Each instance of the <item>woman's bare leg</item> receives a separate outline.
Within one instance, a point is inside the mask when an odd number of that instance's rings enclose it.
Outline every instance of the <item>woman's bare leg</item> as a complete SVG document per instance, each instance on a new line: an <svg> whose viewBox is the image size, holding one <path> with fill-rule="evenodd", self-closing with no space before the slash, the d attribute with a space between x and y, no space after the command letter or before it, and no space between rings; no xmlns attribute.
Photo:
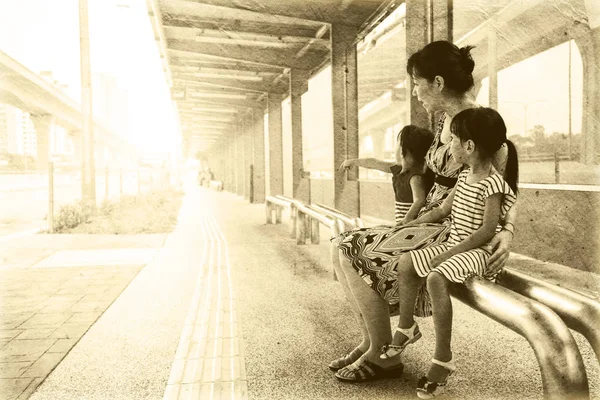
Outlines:
<svg viewBox="0 0 600 400"><path fill-rule="evenodd" d="M349 262L345 258L341 258L340 261L341 270L345 275L348 286L355 300L365 325L370 343L369 349L361 359L366 359L385 368L391 366L399 364L399 359L394 358L387 360L380 359L381 349L384 345L389 344L391 340L390 320L388 304L379 294L366 284Z"/></svg>
<svg viewBox="0 0 600 400"><path fill-rule="evenodd" d="M333 247L332 252L332 264L338 280L341 286L356 320L362 336L362 341L356 348L360 349L363 353L367 351L370 344L369 337L366 326L357 303L351 290L350 289L346 275L342 269L341 262L346 262L350 264L350 262L338 249L336 245L332 244ZM353 269L350 265L349 268Z"/></svg>

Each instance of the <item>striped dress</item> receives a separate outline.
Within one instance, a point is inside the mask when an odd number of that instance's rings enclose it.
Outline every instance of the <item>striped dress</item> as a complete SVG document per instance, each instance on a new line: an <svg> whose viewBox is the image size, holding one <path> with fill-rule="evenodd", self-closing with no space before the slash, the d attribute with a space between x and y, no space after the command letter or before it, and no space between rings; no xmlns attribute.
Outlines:
<svg viewBox="0 0 600 400"><path fill-rule="evenodd" d="M516 201L516 196L509 186L497 172L480 181L472 184L466 182L469 171L465 170L459 175L454 199L452 205L450 234L448 240L442 244L416 250L409 251L415 270L419 276L425 277L433 270L440 273L451 282L462 283L470 276L477 275L495 281L497 274L490 275L486 273L487 261L491 253L491 248L485 245L453 256L432 270L429 264L432 258L446 251L464 240L483 225L483 219L486 199L493 194L502 193L503 197L500 216L501 220ZM501 228L499 224L496 228L497 233Z"/></svg>

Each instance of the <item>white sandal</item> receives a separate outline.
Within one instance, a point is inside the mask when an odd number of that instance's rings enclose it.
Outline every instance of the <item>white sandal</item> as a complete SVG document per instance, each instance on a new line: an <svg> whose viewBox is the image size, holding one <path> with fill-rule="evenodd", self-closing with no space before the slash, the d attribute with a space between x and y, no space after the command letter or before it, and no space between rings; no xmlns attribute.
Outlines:
<svg viewBox="0 0 600 400"><path fill-rule="evenodd" d="M449 371L448 375L446 377L443 382L432 382L425 376L420 379L417 386L417 396L421 399L430 399L442 393L447 384L448 378L454 373L456 369L456 365L453 359L447 362L443 362L432 358L431 362L440 366Z"/></svg>
<svg viewBox="0 0 600 400"><path fill-rule="evenodd" d="M402 353L409 344L412 344L419 340L422 336L422 335L416 322L414 322L412 326L408 329L404 329L399 327L396 328L395 332L399 332L405 336L408 339L400 345L396 345L390 344L383 346L380 357L382 359L388 359L396 356Z"/></svg>

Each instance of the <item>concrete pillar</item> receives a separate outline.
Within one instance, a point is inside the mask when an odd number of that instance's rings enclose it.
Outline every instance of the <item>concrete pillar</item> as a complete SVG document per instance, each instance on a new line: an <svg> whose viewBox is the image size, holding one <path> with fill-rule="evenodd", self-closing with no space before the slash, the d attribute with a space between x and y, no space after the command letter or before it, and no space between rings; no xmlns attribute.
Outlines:
<svg viewBox="0 0 600 400"><path fill-rule="evenodd" d="M48 168L48 164L50 160L50 148L51 136L54 129L54 116L50 115L32 115L31 119L34 125L36 131L37 151L36 163L37 169L45 170Z"/></svg>
<svg viewBox="0 0 600 400"><path fill-rule="evenodd" d="M487 63L489 82L489 107L498 110L498 82L497 51L497 30L495 22L496 17L492 17L487 29L488 29L488 65Z"/></svg>
<svg viewBox="0 0 600 400"><path fill-rule="evenodd" d="M254 164L254 145L252 132L253 120L253 115L250 111L250 113L244 117L244 138L245 160L245 183L246 181L245 190L245 198L250 200L251 198L253 201L253 193L250 195L251 190L253 191L253 188L251 184L251 179L254 179L251 176L251 170L250 166Z"/></svg>
<svg viewBox="0 0 600 400"><path fill-rule="evenodd" d="M358 216L360 212L359 202L358 169L354 168L346 172L338 169L339 165L348 158L358 158L358 123L356 47L353 43L356 37L357 32L356 28L342 25L334 24L331 28L331 59L332 77L333 135L334 204L335 208L353 215Z"/></svg>
<svg viewBox="0 0 600 400"><path fill-rule="evenodd" d="M303 159L303 144L302 121L302 109L301 98L303 94L307 92L308 86L309 71L295 69L291 69L290 74L290 97L291 121L292 163L293 197L309 203L309 183L308 179L304 178Z"/></svg>
<svg viewBox="0 0 600 400"><path fill-rule="evenodd" d="M428 42L428 25L427 2L422 0L406 0L406 48L407 60L413 54L425 46ZM407 99L410 112L410 123L425 128L430 128L429 116L427 112L412 94L413 87L411 77L408 77L408 89L410 94Z"/></svg>
<svg viewBox="0 0 600 400"><path fill-rule="evenodd" d="M261 110L253 110L253 124L252 128L254 161L253 168L254 166L254 203L263 203L265 200L265 167L264 116L264 112Z"/></svg>
<svg viewBox="0 0 600 400"><path fill-rule="evenodd" d="M242 120L238 120L236 124L235 131L235 153L234 158L235 162L234 165L236 173L235 174L235 186L236 188L235 193L243 196L243 183L244 185L243 177L244 163L243 165L244 154L242 138L241 121Z"/></svg>
<svg viewBox="0 0 600 400"><path fill-rule="evenodd" d="M581 55L583 67L583 100L582 125L581 162L590 165L597 163L597 154L600 149L600 43L600 27L596 27L588 34L582 37L576 38L576 43L579 48Z"/></svg>
<svg viewBox="0 0 600 400"><path fill-rule="evenodd" d="M227 181L226 190L232 193L236 192L236 178L235 149L235 129L234 129L228 133L227 140L227 152L228 156L227 163Z"/></svg>
<svg viewBox="0 0 600 400"><path fill-rule="evenodd" d="M268 95L268 113L269 153L270 195L274 196L283 194L283 153L282 130L282 114L281 95L270 93Z"/></svg>
<svg viewBox="0 0 600 400"><path fill-rule="evenodd" d="M446 0L429 0L431 3L431 8L430 13L433 25L433 36L431 41L445 40L453 42L453 6L452 1Z"/></svg>

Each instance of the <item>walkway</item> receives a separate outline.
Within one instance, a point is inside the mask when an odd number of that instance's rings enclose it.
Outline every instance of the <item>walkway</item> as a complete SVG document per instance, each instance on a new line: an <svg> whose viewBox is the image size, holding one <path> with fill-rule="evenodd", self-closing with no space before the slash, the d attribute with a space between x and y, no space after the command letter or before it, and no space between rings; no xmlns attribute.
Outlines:
<svg viewBox="0 0 600 400"><path fill-rule="evenodd" d="M298 246L289 237L289 225L264 225L264 205L251 205L232 194L200 188L190 191L184 200L178 226L128 285L79 339L73 338L69 352L38 388L30 399L160 399L165 398L234 399L413 399L416 380L425 372L432 353L433 333L430 319L420 321L425 338L408 350L405 356L405 372L399 379L378 381L363 385L339 383L327 367L328 361L348 351L359 339L338 283L332 280L327 244ZM473 399L541 399L541 382L536 360L526 340L455 301L455 348L459 369L447 391L450 398ZM72 266L59 268L37 268L59 258L55 250L47 250L38 260L29 253L29 261L18 264L16 255L4 274L26 274L43 270L60 281L58 270L91 276L93 270L134 271L141 254L139 245L130 237L128 243L130 257L121 265L96 253L94 265L73 266L74 253L63 255L62 262ZM600 398L599 369L592 351L579 335L575 333L588 369L592 398ZM28 380L30 385L6 398L27 398L44 377L33 378L15 369L9 379L2 367L4 387L21 379ZM20 309L32 316L10 328L25 331L26 325L49 320L39 316L43 310ZM557 267L545 266L566 286L585 275L569 270L569 277ZM9 358L20 356L19 350L7 355L6 349L19 339L18 334L0 348L5 367L15 363ZM5 316L16 312L3 305L2 316L5 325ZM64 322L53 320L57 326L48 336L53 336ZM57 301L51 296L45 300L49 307ZM111 294L117 293L117 287L109 284ZM48 359L52 351L41 349ZM94 284L107 280L99 276ZM157 249L155 242L145 248ZM30 284L27 290L39 290ZM69 307L64 313L76 312Z"/></svg>

